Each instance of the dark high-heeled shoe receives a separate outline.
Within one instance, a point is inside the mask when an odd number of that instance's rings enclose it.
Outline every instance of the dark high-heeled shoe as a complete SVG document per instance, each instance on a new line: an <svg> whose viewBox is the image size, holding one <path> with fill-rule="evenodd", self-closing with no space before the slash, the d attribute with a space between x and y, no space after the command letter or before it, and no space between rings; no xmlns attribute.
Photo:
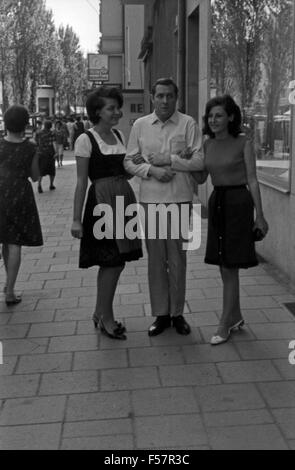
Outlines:
<svg viewBox="0 0 295 470"><path fill-rule="evenodd" d="M126 340L127 338L123 331L119 328L118 327L112 330L112 332L107 331L102 321L100 319L100 328L101 332L110 338L115 339L122 340Z"/></svg>
<svg viewBox="0 0 295 470"><path fill-rule="evenodd" d="M12 306L20 303L22 300L21 296L15 296L12 298L8 298L7 300L7 296L5 301L7 306Z"/></svg>
<svg viewBox="0 0 295 470"><path fill-rule="evenodd" d="M117 329L119 330L123 333L127 332L126 331L126 327L121 323L116 321L117 322L115 322L117 326L116 331ZM101 320L94 316L92 319L94 324L95 329L98 329L98 327L100 324Z"/></svg>

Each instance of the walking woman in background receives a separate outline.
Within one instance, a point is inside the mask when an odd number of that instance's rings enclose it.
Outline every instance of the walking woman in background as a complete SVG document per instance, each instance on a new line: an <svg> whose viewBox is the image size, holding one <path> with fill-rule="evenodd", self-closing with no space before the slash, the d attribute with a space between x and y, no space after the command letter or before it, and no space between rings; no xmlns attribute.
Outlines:
<svg viewBox="0 0 295 470"><path fill-rule="evenodd" d="M209 172L215 189L209 198L208 229L205 263L219 265L223 284L223 310L218 330L211 340L211 345L216 345L226 342L234 329L242 327L244 323L240 307L239 284L239 269L253 267L258 264L255 249L255 240L262 239L268 231L268 225L263 214L260 191L256 173L256 160L253 146L246 136L241 134L241 110L229 95L217 97L209 101L206 107L204 134L209 137L204 144L206 174L195 173L198 183L204 182ZM256 217L254 221L254 206Z"/></svg>
<svg viewBox="0 0 295 470"><path fill-rule="evenodd" d="M50 181L49 190L55 190L54 181L56 173L55 164L55 151L54 144L55 138L53 132L51 131L52 125L51 121L47 120L44 124L44 129L39 133L38 138L38 145L39 167L40 175L38 183L38 192L43 194L42 184L42 177L49 175Z"/></svg>
<svg viewBox="0 0 295 470"><path fill-rule="evenodd" d="M9 306L20 303L22 298L16 295L14 289L21 262L21 246L42 246L43 242L38 212L31 184L28 180L29 176L33 181L38 181L39 170L35 144L24 137L25 129L29 121L29 113L23 106L15 105L8 109L4 116L4 120L7 131L7 136L0 140L0 240L6 274L6 283L4 287L6 304Z"/></svg>
<svg viewBox="0 0 295 470"><path fill-rule="evenodd" d="M71 233L74 237L81 239L79 268L88 268L96 265L100 266L97 281L97 300L93 320L96 328L100 326L101 331L109 337L122 340L126 339L126 328L114 320L113 301L118 281L126 262L139 259L142 255L141 244L140 240L116 239L114 234L117 221L113 220L113 225L112 239L99 239L94 236L95 226L101 217L93 216L94 208L99 208L99 204L107 204L112 210L115 220L116 200L117 195L123 198L125 207L136 202L135 196L127 180L128 177L124 169L123 162L126 152L123 134L112 127L117 125L122 115L121 110L123 103L122 93L115 88L102 87L93 92L88 96L86 106L88 115L94 127L79 137L75 145L75 153L77 164L77 183L74 202L74 215ZM89 190L82 224L82 211L89 178L92 184ZM123 215L123 226L119 229L124 232L126 222Z"/></svg>
<svg viewBox="0 0 295 470"><path fill-rule="evenodd" d="M54 143L55 147L55 154L58 168L63 166L63 160L64 148L65 138L66 140L65 130L61 121L59 119L55 124L55 129L53 133L55 141Z"/></svg>

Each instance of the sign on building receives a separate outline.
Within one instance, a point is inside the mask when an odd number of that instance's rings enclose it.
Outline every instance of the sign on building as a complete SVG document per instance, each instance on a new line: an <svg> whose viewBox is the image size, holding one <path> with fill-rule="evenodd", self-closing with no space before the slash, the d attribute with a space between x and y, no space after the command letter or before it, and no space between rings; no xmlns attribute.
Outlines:
<svg viewBox="0 0 295 470"><path fill-rule="evenodd" d="M88 54L88 80L92 82L101 82L108 81L109 79L109 64L108 55L96 54Z"/></svg>

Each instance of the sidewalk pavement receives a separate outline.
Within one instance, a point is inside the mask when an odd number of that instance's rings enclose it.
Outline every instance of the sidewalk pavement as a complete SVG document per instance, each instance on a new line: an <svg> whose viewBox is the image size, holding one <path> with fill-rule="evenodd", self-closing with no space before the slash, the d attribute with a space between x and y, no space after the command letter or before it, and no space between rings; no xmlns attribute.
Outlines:
<svg viewBox="0 0 295 470"><path fill-rule="evenodd" d="M42 222L45 245L39 248L25 248L17 288L23 295L22 304L7 308L0 293L0 340L3 346L3 363L0 367L0 449L102 449L106 450L171 449L295 449L295 366L289 363L289 342L295 339L295 318L284 306L284 302L295 302L295 296L287 286L269 273L268 265L241 271L241 301L246 324L244 330L233 334L229 343L215 347L210 346L209 341L216 328L222 305L222 288L218 268L203 264L206 224L203 219L201 249L188 255L186 318L192 327L192 334L184 338L171 328L158 337L150 338L146 330L152 322L148 291L146 258L127 265L119 284L115 299L116 316L127 325L128 341L115 341L96 332L91 321L95 300L96 269L79 270L77 266L79 243L70 236L76 169L72 154L67 152L65 166L57 170L56 191L48 192L49 180L44 178L44 193L36 196ZM0 288L2 293L4 280L3 266L0 264Z"/></svg>

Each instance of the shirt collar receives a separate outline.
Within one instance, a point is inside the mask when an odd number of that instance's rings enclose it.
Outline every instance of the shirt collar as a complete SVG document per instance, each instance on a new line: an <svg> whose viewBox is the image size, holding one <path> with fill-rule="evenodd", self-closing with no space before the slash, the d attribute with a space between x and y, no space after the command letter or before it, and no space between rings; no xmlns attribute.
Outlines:
<svg viewBox="0 0 295 470"><path fill-rule="evenodd" d="M171 122L175 124L178 124L179 120L179 112L176 110L172 116L164 123L160 120L154 111L151 116L152 118L152 124L155 124L159 122L163 124L163 125L167 123L167 122Z"/></svg>

